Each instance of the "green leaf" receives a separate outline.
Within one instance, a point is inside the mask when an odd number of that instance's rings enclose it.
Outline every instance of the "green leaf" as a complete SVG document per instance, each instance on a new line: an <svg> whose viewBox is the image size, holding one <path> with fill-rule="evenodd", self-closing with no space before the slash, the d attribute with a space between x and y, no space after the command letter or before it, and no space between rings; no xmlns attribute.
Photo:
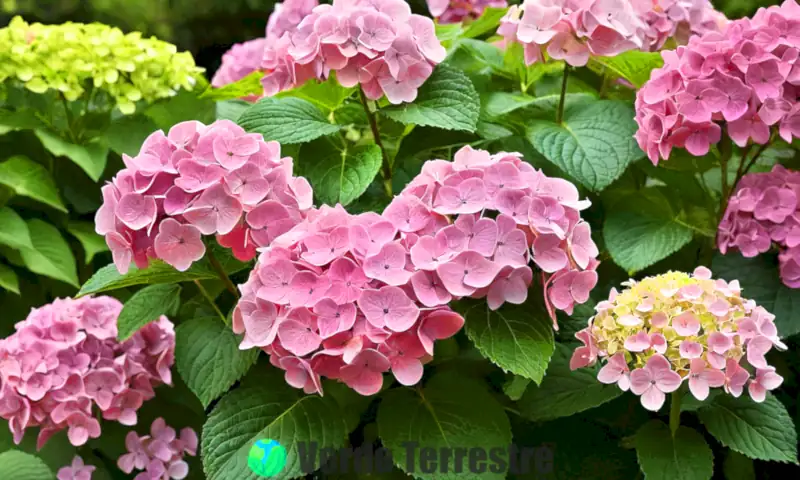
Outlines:
<svg viewBox="0 0 800 480"><path fill-rule="evenodd" d="M783 404L772 395L768 394L764 403L756 403L746 395L737 398L727 395L719 395L711 405L698 409L698 416L709 432L721 443L733 450L755 459L797 463L797 436L793 422Z"/></svg>
<svg viewBox="0 0 800 480"><path fill-rule="evenodd" d="M195 120L205 124L213 123L216 117L215 102L211 100L199 98L197 91L193 91L181 90L178 94L164 101L157 102L149 106L145 111L144 114L154 121L158 128L167 131L176 124L184 121Z"/></svg>
<svg viewBox="0 0 800 480"><path fill-rule="evenodd" d="M551 320L542 309L532 308L531 304L515 305L506 302L500 309L493 311L489 309L485 300L463 300L456 307L466 319L466 332L481 354L503 369L530 379L537 383L541 382L554 350L554 339Z"/></svg>
<svg viewBox="0 0 800 480"><path fill-rule="evenodd" d="M246 110L238 119L238 124L248 131L262 134L267 142L273 140L283 144L304 143L326 135L330 135L339 131L340 126L328 122L319 109L307 101L299 98L268 98L262 99L257 103Z"/></svg>
<svg viewBox="0 0 800 480"><path fill-rule="evenodd" d="M692 230L686 225L678 222L678 215L660 188L650 187L617 202L606 218L603 229L603 234L607 249L616 263L631 273L641 270L672 254L691 241L693 234Z"/></svg>
<svg viewBox="0 0 800 480"><path fill-rule="evenodd" d="M380 170L382 161L381 149L376 145L367 145L358 147L339 149L328 142L323 142L328 144L323 153L319 151L319 147L312 148L313 143L306 146L301 150L301 158L306 158L305 151L314 152L314 157L302 165L307 165L302 171L311 184L315 195L320 202L332 205L339 203L346 206L362 195L366 190Z"/></svg>
<svg viewBox="0 0 800 480"><path fill-rule="evenodd" d="M240 339L219 318L213 317L193 318L179 325L176 330L175 362L181 377L206 409L210 403L228 390L234 383L240 379L257 360L259 349L239 350Z"/></svg>
<svg viewBox="0 0 800 480"><path fill-rule="evenodd" d="M472 38L481 36L492 31L496 30L499 25L501 18L505 15L508 10L508 7L501 8L491 7L487 7L479 18L470 23L462 35L463 37Z"/></svg>
<svg viewBox="0 0 800 480"><path fill-rule="evenodd" d="M435 26L435 33L440 42L446 47L452 42L458 39L461 35L463 31L463 27L460 23L442 24L437 23Z"/></svg>
<svg viewBox="0 0 800 480"><path fill-rule="evenodd" d="M343 104L345 100L352 96L356 89L355 87L345 88L336 80L334 72L328 79L322 82L315 79L311 79L301 86L280 92L275 96L276 98L293 97L297 97L312 103L326 112L334 111L340 108Z"/></svg>
<svg viewBox="0 0 800 480"><path fill-rule="evenodd" d="M218 121L223 119L237 122L242 113L250 107L252 104L241 100L229 100L225 101L217 102L216 107L216 117Z"/></svg>
<svg viewBox="0 0 800 480"><path fill-rule="evenodd" d="M117 319L118 333L118 339L122 341L127 340L137 331L149 323L156 320L162 315L176 315L180 305L180 285L174 284L159 284L146 287L136 292L125 303Z"/></svg>
<svg viewBox="0 0 800 480"><path fill-rule="evenodd" d="M75 287L79 287L75 258L67 243L55 226L38 219L31 219L27 223L33 247L28 249L24 249L20 251L22 257L25 264L32 272L65 282Z"/></svg>
<svg viewBox="0 0 800 480"><path fill-rule="evenodd" d="M98 235L95 231L94 224L88 222L70 221L67 227L68 232L78 239L83 247L85 254L85 263L89 264L96 254L108 251L108 248L103 236Z"/></svg>
<svg viewBox="0 0 800 480"><path fill-rule="evenodd" d="M203 469L208 480L256 480L260 478L247 465L248 452L257 440L274 439L287 450L286 467L273 479L282 480L297 478L307 473L302 471L298 449L298 443L316 442L318 448L340 448L345 445L346 429L343 413L335 401L327 396L307 395L287 385L280 371L272 369L255 376L253 383L250 376L245 378L242 385L222 398L211 413L203 427L201 442ZM319 466L318 455L314 459L314 470Z"/></svg>
<svg viewBox="0 0 800 480"><path fill-rule="evenodd" d="M22 130L28 130L46 127L45 125L36 115L35 111L30 109L26 109L14 111L4 109L0 109L0 135L9 132L7 131Z"/></svg>
<svg viewBox="0 0 800 480"><path fill-rule="evenodd" d="M597 379L597 368L584 368L572 371L569 366L572 350L562 344L558 344L541 385L528 387L518 404L520 412L524 417L536 421L544 421L569 416L600 405L620 396L623 392L615 385L607 385L600 383Z"/></svg>
<svg viewBox="0 0 800 480"><path fill-rule="evenodd" d="M8 450L0 454L0 478L11 480L49 480L55 478L54 474L42 460L33 455L16 450Z"/></svg>
<svg viewBox="0 0 800 480"><path fill-rule="evenodd" d="M505 478L505 473L471 473L466 462L456 466L454 455L448 458L447 473L425 473L420 470L419 447L432 448L438 451L443 448L481 448L488 452L494 449L502 449L501 457L506 457L512 436L509 421L502 408L480 383L452 372L436 374L422 389L394 389L387 392L378 409L377 422L380 437L384 446L390 450L397 466L415 477L428 480L453 479L472 479L489 480ZM405 446L407 442L416 443L417 449L413 458L414 471L409 471ZM444 470L444 465L440 464L437 472Z"/></svg>
<svg viewBox="0 0 800 480"><path fill-rule="evenodd" d="M95 181L99 180L105 168L108 154L108 146L96 141L85 145L79 145L71 143L48 130L38 129L34 132L45 148L55 156L65 156L74 162L85 171L90 178Z"/></svg>
<svg viewBox="0 0 800 480"><path fill-rule="evenodd" d="M125 154L132 156L138 155L142 145L148 136L159 129L159 128L153 120L143 114L136 114L122 116L112 121L105 133L107 141L111 150L120 155Z"/></svg>
<svg viewBox="0 0 800 480"><path fill-rule="evenodd" d="M46 204L56 209L66 213L66 208L59 197L55 183L49 172L41 165L24 156L13 156L4 162L0 163L0 183L8 187L18 195L25 196Z"/></svg>
<svg viewBox="0 0 800 480"><path fill-rule="evenodd" d="M638 459L641 468L647 480L710 480L713 474L713 453L703 437L697 432L689 427L681 426L673 437L668 426L659 420L653 420L640 428L634 437L634 441Z"/></svg>
<svg viewBox="0 0 800 480"><path fill-rule="evenodd" d="M436 68L430 78L420 87L416 100L411 103L406 103L381 109L380 112L386 116L401 123L429 126L451 130L475 131L480 111L480 103L478 94L469 78L462 71L446 64L440 64Z"/></svg>
<svg viewBox="0 0 800 480"><path fill-rule="evenodd" d="M199 98L217 101L221 101L237 99L250 96L261 96L263 93L263 87L261 83L261 79L264 75L264 71L256 70L235 82L216 88L209 85Z"/></svg>
<svg viewBox="0 0 800 480"><path fill-rule="evenodd" d="M127 274L123 275L118 272L114 264L110 264L97 271L81 288L76 297L144 284L158 284L184 282L199 280L215 279L219 277L205 258L193 264L186 272L180 272L173 267L159 260L151 260L149 266L141 270L131 265ZM219 247L214 253L228 275L244 270L248 265L233 258L229 250Z"/></svg>
<svg viewBox="0 0 800 480"><path fill-rule="evenodd" d="M0 243L15 249L32 248L32 244L29 231L25 222L15 211L8 207L2 207L0 210Z"/></svg>
<svg viewBox="0 0 800 480"><path fill-rule="evenodd" d="M606 74L610 73L613 76L623 78L627 80L637 88L640 88L649 80L652 70L663 67L664 62L659 52L643 52L636 50L631 50L612 57L593 56L590 60L589 68L601 74L605 71Z"/></svg>
<svg viewBox="0 0 800 480"><path fill-rule="evenodd" d="M727 480L755 480L757 479L753 460L732 450L729 450L723 463L723 468L724 478Z"/></svg>
<svg viewBox="0 0 800 480"><path fill-rule="evenodd" d="M528 124L527 137L536 150L543 154L546 158L582 184L593 191L601 191L621 175L630 164L644 156L633 138L637 128L632 107L624 102L609 100L598 100L590 102L570 103L565 106L563 123L559 125L552 120L534 120Z"/></svg>
<svg viewBox="0 0 800 480"><path fill-rule="evenodd" d="M800 319L797 314L800 309L800 289L790 288L783 284L780 278L777 255L773 253L763 253L753 258L745 258L738 252L732 251L724 255L716 253L712 261L711 267L715 277L724 279L728 281L739 280L745 296L756 301L760 305L775 316L775 321L780 337L786 337L800 333Z"/></svg>
<svg viewBox="0 0 800 480"><path fill-rule="evenodd" d="M517 401L521 399L531 382L531 380L524 377L514 375L503 385L503 392L513 401Z"/></svg>
<svg viewBox="0 0 800 480"><path fill-rule="evenodd" d="M497 92L491 92L482 99L482 106L487 114L491 117L499 117L537 102L537 98L521 93Z"/></svg>
<svg viewBox="0 0 800 480"><path fill-rule="evenodd" d="M4 264L0 264L0 286L4 289L12 292L18 295L20 294L18 278L14 270Z"/></svg>

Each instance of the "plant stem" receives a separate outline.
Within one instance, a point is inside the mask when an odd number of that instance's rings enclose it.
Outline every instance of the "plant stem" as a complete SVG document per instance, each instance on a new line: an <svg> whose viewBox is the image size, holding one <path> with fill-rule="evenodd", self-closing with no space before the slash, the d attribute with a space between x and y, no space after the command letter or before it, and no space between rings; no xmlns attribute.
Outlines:
<svg viewBox="0 0 800 480"><path fill-rule="evenodd" d="M561 124L563 119L563 115L564 109L567 90L568 81L569 73L569 65L565 64L563 73L563 77L561 91L556 120L556 123Z"/></svg>
<svg viewBox="0 0 800 480"><path fill-rule="evenodd" d="M70 139L73 143L77 143L77 138L74 131L74 119L68 102L62 93L58 96L60 96L65 112L66 117L67 119L68 131Z"/></svg>
<svg viewBox="0 0 800 480"><path fill-rule="evenodd" d="M669 424L671 432L673 437L675 436L680 425L681 401L684 393L682 388L677 389L671 395L671 401L669 419Z"/></svg>
<svg viewBox="0 0 800 480"><path fill-rule="evenodd" d="M228 325L227 317L223 313L216 304L214 300L199 280L195 279L194 282L201 294L207 301L212 307L226 325Z"/></svg>
<svg viewBox="0 0 800 480"><path fill-rule="evenodd" d="M229 292L234 295L235 298L240 298L239 293L235 285L228 276L219 262L214 255L211 249L207 248L206 254L210 264L217 274L220 279L226 287Z"/></svg>
<svg viewBox="0 0 800 480"><path fill-rule="evenodd" d="M727 206L730 193L728 182L728 163L732 155L732 143L731 139L726 137L720 143L720 155L721 177L721 187L720 210L719 215L721 219L724 214Z"/></svg>
<svg viewBox="0 0 800 480"><path fill-rule="evenodd" d="M382 157L382 171L384 179L383 183L385 192L390 199L393 197L392 186L392 168L387 154L382 143L378 126L377 120L374 113L370 110L366 96L362 88L359 88L360 99L369 123L375 143L380 148Z"/></svg>

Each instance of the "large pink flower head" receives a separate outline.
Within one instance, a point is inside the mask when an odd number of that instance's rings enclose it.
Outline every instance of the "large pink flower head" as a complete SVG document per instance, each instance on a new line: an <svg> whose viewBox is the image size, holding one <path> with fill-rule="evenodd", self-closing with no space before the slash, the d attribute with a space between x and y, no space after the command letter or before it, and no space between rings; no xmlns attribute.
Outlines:
<svg viewBox="0 0 800 480"><path fill-rule="evenodd" d="M196 432L189 427L183 428L179 433L167 425L164 419L159 417L151 424L150 435L139 436L135 431L129 431L125 439L126 453L119 457L117 464L121 471L130 474L136 470L140 471L133 480L180 480L186 478L189 472L189 464L183 460L184 455L195 456L197 452L198 440Z"/></svg>
<svg viewBox="0 0 800 480"><path fill-rule="evenodd" d="M150 258L157 258L183 272L206 253L202 236L216 234L220 244L233 249L234 255L243 261L254 258L256 247L268 245L272 239L287 231L301 220L312 203L311 187L303 177L292 177L292 158L280 156L280 145L276 142L264 142L261 134L247 134L242 128L227 120L220 120L208 126L194 121L180 123L171 128L168 135L159 130L148 137L136 157L122 156L126 166L102 189L104 202L95 217L97 233L105 236L118 270L124 274L132 261L140 268L147 267Z"/></svg>
<svg viewBox="0 0 800 480"><path fill-rule="evenodd" d="M778 387L783 380L766 361L765 354L774 346L780 349L786 348L779 338L772 315L753 301L742 298L738 281L713 280L707 267L698 267L692 275L674 272L625 283L626 289L619 293L612 289L609 299L596 305L597 314L589 320L589 326L575 335L584 345L575 351L570 366L575 369L595 364L599 357L606 362L598 373L598 381L608 384L616 383L621 389L641 396L642 406L656 412L664 403L666 394L677 390L683 382L687 382L689 390L699 401L708 397L710 388L724 388L725 392L738 398L746 385L753 400L763 402L767 391Z"/></svg>
<svg viewBox="0 0 800 480"><path fill-rule="evenodd" d="M466 19L474 20L481 16L487 7L504 8L508 6L507 0L426 0L427 5L430 13L440 23L444 24L461 22Z"/></svg>
<svg viewBox="0 0 800 480"><path fill-rule="evenodd" d="M297 25L296 29L287 32L266 47L262 68L267 72L262 81L266 96L303 84L310 79L326 79L333 70L340 85L352 87L360 84L368 98L376 100L384 96L392 103L412 102L416 97L417 90L431 74L434 66L444 60L446 52L435 35L434 23L431 19L411 13L409 5L404 0L334 0L332 5L319 5Z"/></svg>
<svg viewBox="0 0 800 480"><path fill-rule="evenodd" d="M520 154L502 152L494 155L467 146L456 152L453 162L432 160L425 163L420 174L385 209L383 216L408 237L416 240L410 249L412 265L438 286L437 296L447 298L486 298L490 308L497 309L506 301L519 304L525 301L534 274L529 265L532 261L541 272L545 301L555 326L555 309L571 313L575 304L587 302L590 290L598 283L596 271L598 250L592 239L590 225L581 220L580 211L590 206L589 200L580 200L577 188L566 180L548 177L520 158Z"/></svg>
<svg viewBox="0 0 800 480"><path fill-rule="evenodd" d="M408 251L415 237L403 233L390 222L373 212L352 217L341 207L323 207L319 210L312 210L305 221L274 241L261 255L247 282L239 287L243 295L233 314L233 332L245 333L240 348L260 347L268 353L272 364L286 371L286 383L309 392L321 392L320 377L338 379L363 395L372 395L382 388L383 373L390 371L403 385L414 385L421 379L424 363L432 358L434 340L452 337L462 326L465 320L446 306L450 296L439 296L443 286L425 271L415 272Z"/></svg>
<svg viewBox="0 0 800 480"><path fill-rule="evenodd" d="M99 411L105 420L116 420L125 425L134 425L137 421L137 411L144 401L154 398L154 387L164 383L171 383L171 369L174 359L175 335L172 323L165 317L148 324L123 343L117 341L117 319L123 304L111 297L84 297L79 299L58 299L48 305L32 310L26 320L18 323L14 334L0 341L0 417L6 419L16 443L20 442L27 428L39 426L38 444L40 448L56 432L67 428L70 443L79 446L100 435Z"/></svg>
<svg viewBox="0 0 800 480"><path fill-rule="evenodd" d="M235 44L222 56L221 66L217 69L211 82L212 86L218 88L228 84L235 83L253 72L260 69L267 40L266 38L258 38L241 43ZM242 99L248 101L253 102L261 97L255 96L249 96Z"/></svg>
<svg viewBox="0 0 800 480"><path fill-rule="evenodd" d="M693 156L702 156L708 153L711 145L720 141L724 129L733 142L743 148L749 143L766 144L774 129L788 142L800 135L800 106L797 102L797 87L800 83L800 64L795 66L800 50L800 35L795 20L800 13L800 6L793 0L788 0L781 5L759 10L752 19L745 18L731 22L723 31L692 37L687 45L676 50L661 52L666 64L660 69L654 70L649 81L637 92L636 117L639 128L635 138L653 163L668 159L673 148L684 148Z"/></svg>
<svg viewBox="0 0 800 480"><path fill-rule="evenodd" d="M510 42L523 44L526 64L530 65L548 58L563 60L574 66L585 66L590 56L614 56L628 50L656 51L670 38L685 42L691 34L700 34L710 31L717 31L727 21L723 15L715 11L708 0L526 0L519 6L512 6L502 21L498 32Z"/></svg>
<svg viewBox="0 0 800 480"><path fill-rule="evenodd" d="M744 257L754 257L769 250L774 243L780 250L779 258L781 278L785 284L791 288L800 288L800 172L790 171L777 164L771 172L747 174L741 179L729 201L727 209L718 228L717 243L720 250L724 255L729 249L738 250Z"/></svg>

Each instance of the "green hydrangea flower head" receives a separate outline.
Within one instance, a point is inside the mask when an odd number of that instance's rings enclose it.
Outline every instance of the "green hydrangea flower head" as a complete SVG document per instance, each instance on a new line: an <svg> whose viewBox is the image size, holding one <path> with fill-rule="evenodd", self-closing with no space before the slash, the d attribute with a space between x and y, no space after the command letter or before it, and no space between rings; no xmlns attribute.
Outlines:
<svg viewBox="0 0 800 480"><path fill-rule="evenodd" d="M178 52L175 45L153 38L143 38L139 31L126 34L117 28L98 23L86 24L68 22L58 25L29 24L20 17L15 17L7 27L0 29L0 82L19 81L29 90L36 93L43 93L51 89L61 92L67 100L73 101L85 94L88 89L102 89L112 98L121 112L127 114L135 112L137 101L151 102L174 95L181 89L193 89L198 76L205 70L196 66L190 52Z"/></svg>

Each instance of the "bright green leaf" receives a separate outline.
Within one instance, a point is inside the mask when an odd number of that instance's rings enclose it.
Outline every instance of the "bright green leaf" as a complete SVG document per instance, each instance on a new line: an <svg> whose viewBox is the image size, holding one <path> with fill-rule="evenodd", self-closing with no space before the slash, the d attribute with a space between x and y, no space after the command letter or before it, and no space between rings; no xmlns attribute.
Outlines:
<svg viewBox="0 0 800 480"><path fill-rule="evenodd" d="M247 465L249 451L255 442L262 439L274 439L287 450L286 467L273 479L282 480L297 478L306 474L301 467L297 444L315 442L318 448L340 448L344 446L346 437L346 427L343 413L335 401L327 396L307 395L287 385L280 370L272 369L244 379L241 386L223 397L212 411L203 427L201 438L203 469L208 480L256 480L261 479ZM314 469L319 468L318 454L314 460Z"/></svg>
<svg viewBox="0 0 800 480"><path fill-rule="evenodd" d="M630 163L643 157L643 153L637 146L633 136L637 129L632 107L626 103L610 100L600 100L590 102L570 103L565 106L564 119L561 125L554 122L555 116L548 120L534 120L527 125L527 136L534 148L569 175L591 190L600 191L604 189L623 173Z"/></svg>
<svg viewBox="0 0 800 480"><path fill-rule="evenodd" d="M259 349L239 350L240 339L217 317L204 317L192 319L179 325L176 330L175 362L182 379L207 409L210 403L228 390L234 383L240 379L257 360Z"/></svg>
<svg viewBox="0 0 800 480"><path fill-rule="evenodd" d="M283 144L304 143L326 135L338 132L341 127L331 123L325 118L320 110L308 101L298 98L269 98L264 98L241 114L238 120L239 125L249 132L262 134L267 141L275 140Z"/></svg>
<svg viewBox="0 0 800 480"><path fill-rule="evenodd" d="M10 291L18 295L20 294L18 277L17 276L13 269L3 264L0 264L0 288Z"/></svg>
<svg viewBox="0 0 800 480"><path fill-rule="evenodd" d="M463 33L462 37L472 38L477 37L496 30L500 23L501 18L505 15L509 8L486 7L479 18L471 22Z"/></svg>
<svg viewBox="0 0 800 480"><path fill-rule="evenodd" d="M451 43L459 38L463 31L463 26L459 23L443 24L437 23L435 26L435 33L440 42L446 47Z"/></svg>
<svg viewBox="0 0 800 480"><path fill-rule="evenodd" d="M764 253L752 258L745 258L738 252L732 251L723 256L718 253L714 256L711 267L715 277L724 279L728 281L738 280L746 297L754 300L768 311L775 315L775 321L780 337L786 337L800 333L800 318L796 312L800 312L800 289L789 288L781 281L779 272L777 254Z"/></svg>
<svg viewBox="0 0 800 480"><path fill-rule="evenodd" d="M43 461L36 456L16 450L8 450L0 454L0 479L17 480L50 480L55 478L54 474Z"/></svg>
<svg viewBox="0 0 800 480"><path fill-rule="evenodd" d="M601 74L605 71L612 76L624 78L636 87L641 88L650 78L652 70L662 67L664 62L661 56L660 52L644 52L636 50L631 50L612 57L598 56L593 56L590 61L589 67L593 70Z"/></svg>
<svg viewBox="0 0 800 480"><path fill-rule="evenodd" d="M623 392L615 385L607 385L600 383L597 379L597 368L587 368L571 371L569 363L573 351L562 344L557 344L557 348L549 365L541 385L528 387L518 404L520 412L524 417L536 421L544 421L556 418L569 416L600 405L620 396Z"/></svg>
<svg viewBox="0 0 800 480"><path fill-rule="evenodd" d="M147 137L159 129L159 128L152 119L142 114L122 116L112 121L105 133L106 138L111 149L119 155L126 154L132 157L138 155L142 145Z"/></svg>
<svg viewBox="0 0 800 480"><path fill-rule="evenodd" d="M304 164L303 172L311 184L315 195L320 202L332 205L339 203L347 205L362 195L366 190L380 170L382 161L381 149L376 145L368 145L344 149L340 150L328 142L323 141L319 144L326 143L324 152L319 152L320 148L314 144L306 145L301 151L301 159L308 159ZM306 155L307 148L311 155Z"/></svg>
<svg viewBox="0 0 800 480"><path fill-rule="evenodd" d="M0 243L16 249L28 248L32 248L32 244L29 231L25 222L15 211L8 207L2 207L0 210Z"/></svg>
<svg viewBox="0 0 800 480"><path fill-rule="evenodd" d="M99 180L105 168L108 154L108 146L98 142L93 142L86 145L79 145L71 143L48 130L38 129L34 132L46 149L56 156L65 156L74 162L83 169L92 180L97 181Z"/></svg>
<svg viewBox="0 0 800 480"><path fill-rule="evenodd" d="M603 229L604 240L611 256L617 264L630 272L639 271L672 254L691 241L693 233L690 227L678 222L678 215L660 188L650 187L617 202L606 218Z"/></svg>
<svg viewBox="0 0 800 480"><path fill-rule="evenodd" d="M0 184L6 185L18 195L29 197L62 211L67 212L66 208L59 197L55 183L50 173L41 165L23 156L13 156L4 162L0 163Z"/></svg>
<svg viewBox="0 0 800 480"><path fill-rule="evenodd" d="M216 116L217 120L229 120L235 122L237 122L242 113L249 108L253 104L240 100L229 100L225 101L217 102L216 107Z"/></svg>
<svg viewBox="0 0 800 480"><path fill-rule="evenodd" d="M444 448L481 448L488 452L494 449L502 449L501 457L505 457L512 437L509 421L503 409L481 384L472 379L450 372L437 374L421 389L393 389L386 394L379 406L377 420L379 435L384 446L390 450L398 467L417 478L428 480L461 479L492 480L505 478L505 473L471 473L467 462L456 466L454 455L448 458L447 473L438 473L445 467L441 464L435 473L425 473L420 470L419 449L413 458L414 471L408 471L406 442L417 443L417 447L434 448L437 452Z"/></svg>
<svg viewBox="0 0 800 480"><path fill-rule="evenodd" d="M237 99L250 96L259 96L263 95L263 87L261 83L261 79L264 75L264 71L256 70L235 82L227 84L218 88L214 88L210 84L200 96L201 99L207 99L217 101L221 101Z"/></svg>
<svg viewBox="0 0 800 480"><path fill-rule="evenodd" d="M345 100L352 96L356 89L354 87L348 88L342 86L336 79L334 73L326 80L321 82L315 79L311 79L301 86L278 93L275 98L290 97L297 97L312 103L321 108L327 112L335 111L342 106Z"/></svg>
<svg viewBox="0 0 800 480"><path fill-rule="evenodd" d="M475 131L480 111L480 103L478 94L469 78L461 71L451 66L444 64L439 64L430 77L420 88L415 102L387 107L379 111L386 116L401 123L429 126L451 130Z"/></svg>
<svg viewBox="0 0 800 480"><path fill-rule="evenodd" d="M482 99L482 106L487 114L491 117L498 117L535 103L539 99L521 93L499 92L491 92Z"/></svg>
<svg viewBox="0 0 800 480"><path fill-rule="evenodd" d="M79 287L75 258L66 241L56 227L39 219L31 219L27 223L31 238L33 248L25 249L20 251L25 264L32 272L62 281L74 286Z"/></svg>
<svg viewBox="0 0 800 480"><path fill-rule="evenodd" d="M721 443L733 450L755 459L797 463L797 436L794 424L785 407L778 399L769 394L763 403L755 403L747 394L737 398L728 395L719 395L712 404L698 410L698 416L709 432Z"/></svg>
<svg viewBox="0 0 800 480"><path fill-rule="evenodd" d="M463 300L456 307L466 319L466 333L481 353L504 370L530 379L537 383L541 382L554 350L554 339L551 321L546 312L529 304L517 305L507 303L497 310L490 310L485 300Z"/></svg>
<svg viewBox="0 0 800 480"><path fill-rule="evenodd" d="M96 254L108 251L108 248L104 238L96 233L94 224L87 222L71 221L67 227L68 232L78 239L84 249L85 255L85 263L89 264Z"/></svg>
<svg viewBox="0 0 800 480"><path fill-rule="evenodd" d="M122 341L127 340L137 331L149 323L157 320L162 315L175 315L179 309L181 287L177 284L159 284L146 287L136 292L125 303L117 321L118 329L118 339Z"/></svg>
<svg viewBox="0 0 800 480"><path fill-rule="evenodd" d="M668 426L659 420L653 420L640 428L634 437L634 441L638 459L641 468L647 480L710 480L713 474L713 453L703 437L697 432L689 427L681 426L673 437Z"/></svg>

